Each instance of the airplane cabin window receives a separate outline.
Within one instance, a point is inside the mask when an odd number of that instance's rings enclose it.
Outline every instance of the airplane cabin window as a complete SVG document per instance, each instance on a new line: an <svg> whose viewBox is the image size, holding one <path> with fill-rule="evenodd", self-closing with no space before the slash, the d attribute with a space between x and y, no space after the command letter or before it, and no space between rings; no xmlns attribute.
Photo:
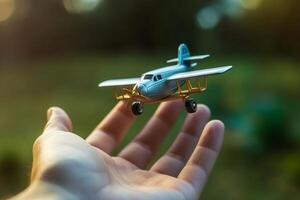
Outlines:
<svg viewBox="0 0 300 200"><path fill-rule="evenodd" d="M147 79L151 80L153 76L152 74L148 74L144 75L144 78L142 79Z"/></svg>

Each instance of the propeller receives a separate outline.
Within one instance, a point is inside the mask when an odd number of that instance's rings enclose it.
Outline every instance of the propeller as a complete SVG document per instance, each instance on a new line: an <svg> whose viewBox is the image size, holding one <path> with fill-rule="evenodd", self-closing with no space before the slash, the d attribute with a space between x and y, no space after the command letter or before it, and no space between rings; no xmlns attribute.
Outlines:
<svg viewBox="0 0 300 200"><path fill-rule="evenodd" d="M131 89L133 90L126 88L121 89L127 94L130 96L133 96L140 95L140 92L138 91L137 84Z"/></svg>
<svg viewBox="0 0 300 200"><path fill-rule="evenodd" d="M140 92L138 91L137 84L133 87L132 92L132 94L135 95L140 95Z"/></svg>

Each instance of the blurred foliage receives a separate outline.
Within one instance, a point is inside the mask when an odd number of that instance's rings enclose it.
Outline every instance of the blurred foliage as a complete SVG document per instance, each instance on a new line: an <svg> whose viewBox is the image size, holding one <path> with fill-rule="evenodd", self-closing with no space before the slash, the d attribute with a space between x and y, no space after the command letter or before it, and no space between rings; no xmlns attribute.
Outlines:
<svg viewBox="0 0 300 200"><path fill-rule="evenodd" d="M299 57L300 47L299 39L300 31L298 10L300 2L293 0L278 1L268 0L205 0L201 1L195 0L186 1L182 0L165 1L151 0L89 0L101 2L92 12L74 13L69 13L62 2L88 2L84 0L4 0L15 2L15 12L9 20L0 23L0 59L9 60L32 57L38 57L53 54L59 54L69 52L103 50L112 52L131 49L141 51L172 50L177 47L178 43L183 41L190 45L193 50L197 50L227 53L243 52L249 54L253 53L262 55L278 54ZM212 29L204 29L198 26L198 13L207 8L213 8L217 18L220 22ZM255 9L247 9L241 6L246 3L257 2L259 6Z"/></svg>

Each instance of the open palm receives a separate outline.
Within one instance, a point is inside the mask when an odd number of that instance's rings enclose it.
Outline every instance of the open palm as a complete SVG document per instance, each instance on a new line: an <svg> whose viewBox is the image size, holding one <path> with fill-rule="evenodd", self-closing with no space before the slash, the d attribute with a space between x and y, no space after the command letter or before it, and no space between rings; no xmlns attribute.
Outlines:
<svg viewBox="0 0 300 200"><path fill-rule="evenodd" d="M222 122L214 120L208 123L210 113L207 107L200 105L196 113L188 115L182 129L169 150L148 169L149 163L155 155L164 139L176 121L183 107L182 102L175 101L161 104L156 112L135 139L130 143L115 157L110 154L122 139L135 120L125 103L120 102L95 129L86 140L72 133L72 127L70 119L62 109L55 107L48 110L48 122L43 134L37 139L34 145L34 157L32 175L32 183L39 182L47 182L61 188L65 193L65 198L70 199L137 199L197 199L200 195L222 144L224 129Z"/></svg>

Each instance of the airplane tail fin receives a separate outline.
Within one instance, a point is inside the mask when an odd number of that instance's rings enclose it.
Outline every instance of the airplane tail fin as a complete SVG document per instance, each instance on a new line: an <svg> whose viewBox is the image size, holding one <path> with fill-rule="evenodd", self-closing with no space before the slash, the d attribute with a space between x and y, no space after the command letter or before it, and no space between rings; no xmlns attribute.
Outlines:
<svg viewBox="0 0 300 200"><path fill-rule="evenodd" d="M185 60L185 58L186 58L190 57L190 53L188 48L186 44L180 44L178 48L178 64L183 65Z"/></svg>
<svg viewBox="0 0 300 200"><path fill-rule="evenodd" d="M209 55L205 55L191 56L188 48L186 44L180 44L178 48L178 58L171 59L167 61L167 63L178 62L178 64L183 65L185 65L189 67L193 67L197 65L197 63L192 63L192 61L197 60L203 59L209 57Z"/></svg>

